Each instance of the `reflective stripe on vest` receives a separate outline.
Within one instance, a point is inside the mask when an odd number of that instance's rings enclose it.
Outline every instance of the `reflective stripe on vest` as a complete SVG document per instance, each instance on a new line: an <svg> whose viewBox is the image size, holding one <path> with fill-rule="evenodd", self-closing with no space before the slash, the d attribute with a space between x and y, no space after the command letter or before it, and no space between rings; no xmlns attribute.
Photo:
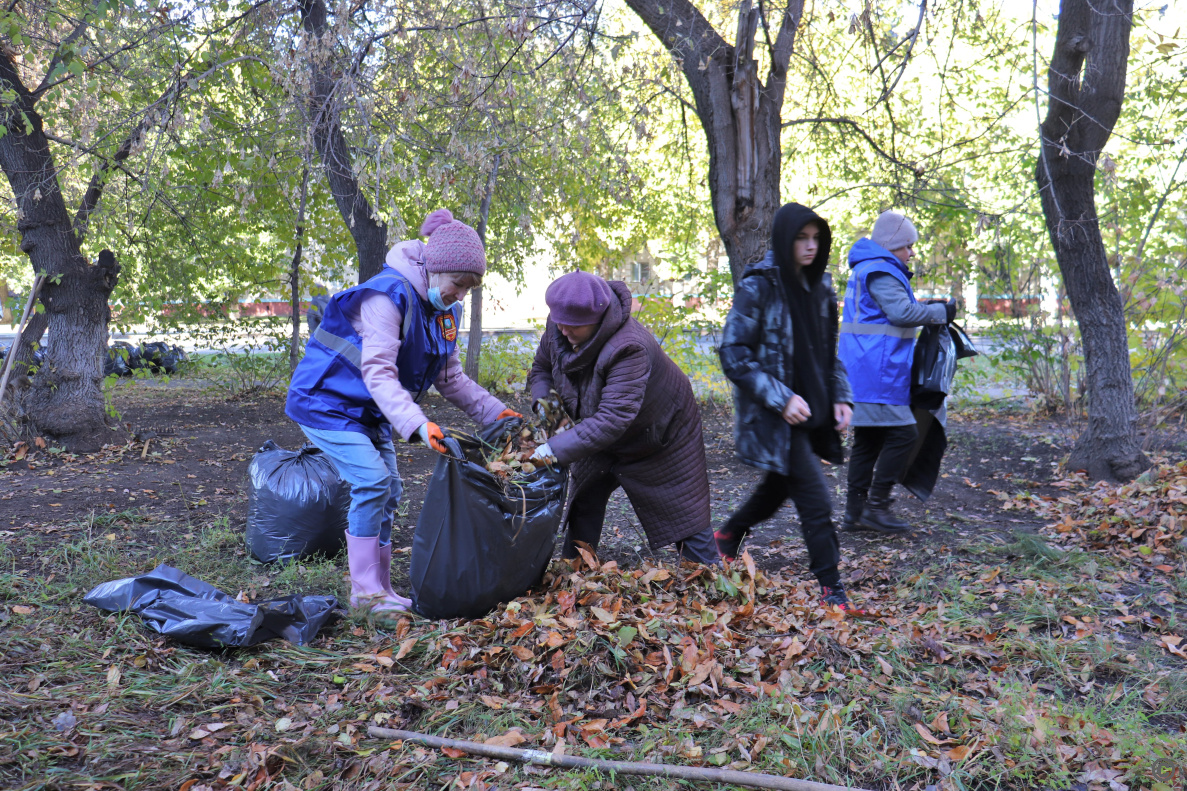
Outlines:
<svg viewBox="0 0 1187 791"><path fill-rule="evenodd" d="M343 356L357 368L361 370L361 350L348 340L326 330L319 324L313 334L314 339ZM407 336L412 318L411 310L406 310L402 322L401 341Z"/></svg>
<svg viewBox="0 0 1187 791"><path fill-rule="evenodd" d="M361 351L346 339L328 332L319 325L312 335L316 340L344 357L356 368L361 369Z"/></svg>
<svg viewBox="0 0 1187 791"><path fill-rule="evenodd" d="M840 332L858 335L887 335L902 338L915 338L916 327L899 327L888 324L872 324L844 322L840 326Z"/></svg>

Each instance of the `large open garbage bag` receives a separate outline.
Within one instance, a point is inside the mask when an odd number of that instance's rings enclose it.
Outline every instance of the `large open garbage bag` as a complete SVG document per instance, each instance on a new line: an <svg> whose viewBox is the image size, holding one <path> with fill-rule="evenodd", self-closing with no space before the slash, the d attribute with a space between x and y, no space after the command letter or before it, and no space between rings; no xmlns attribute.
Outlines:
<svg viewBox="0 0 1187 791"><path fill-rule="evenodd" d="M318 448L308 443L297 451L284 450L270 439L259 450L249 465L249 503L245 537L247 546L253 556L264 563L318 554L334 557L344 547L351 486L340 478L333 464Z"/></svg>
<svg viewBox="0 0 1187 791"><path fill-rule="evenodd" d="M568 469L543 467L514 481L506 481L486 470L482 454L484 447L501 446L501 439L520 426L519 418L508 418L487 426L475 436L452 432L445 442L452 454L440 456L428 487L411 548L410 573L414 609L427 618L480 618L498 604L519 597L540 580L552 556L555 536L563 514L568 476Z"/></svg>
<svg viewBox="0 0 1187 791"><path fill-rule="evenodd" d="M100 584L86 595L84 602L103 610L115 612L130 611L140 616L151 629L191 646L214 649L251 646L270 639L282 638L299 645L310 642L324 625L343 614L335 596L291 596L250 604L239 602L230 595L175 568L162 564L150 573Z"/></svg>

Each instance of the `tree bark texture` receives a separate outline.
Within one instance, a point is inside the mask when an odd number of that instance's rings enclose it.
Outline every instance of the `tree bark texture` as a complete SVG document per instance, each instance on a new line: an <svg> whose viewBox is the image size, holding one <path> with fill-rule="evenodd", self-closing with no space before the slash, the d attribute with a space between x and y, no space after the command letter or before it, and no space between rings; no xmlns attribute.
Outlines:
<svg viewBox="0 0 1187 791"><path fill-rule="evenodd" d="M31 378L16 370L21 409L37 431L73 451L92 452L114 437L107 420L102 390L102 359L107 347L108 299L118 279L119 267L113 259L100 266L92 266L82 254L80 237L76 234L59 187L56 168L44 132L42 120L35 109L36 97L22 84L10 51L0 52L0 88L13 90L17 97L0 115L6 133L0 139L0 166L7 177L16 200L21 250L28 255L34 271L46 273L40 300L45 312L34 318L15 353L18 364L31 360L33 348L47 328L46 362Z"/></svg>
<svg viewBox="0 0 1187 791"><path fill-rule="evenodd" d="M1062 0L1055 46L1048 74L1049 106L1041 128L1041 151L1035 175L1047 227L1079 329L1084 349L1088 423L1070 455L1069 467L1086 470L1096 479L1130 480L1150 465L1136 437L1137 416L1123 304L1110 272L1095 205L1095 175L1097 162L1119 116L1124 96L1133 0L1116 0L1104 4L1083 0Z"/></svg>
<svg viewBox="0 0 1187 791"><path fill-rule="evenodd" d="M677 60L694 97L696 110L707 138L709 154L709 182L716 224L729 259L735 284L747 264L760 259L768 248L772 217L781 204L780 187L781 157L781 114L787 78L787 67L803 12L804 0L790 0L776 18L767 18L768 7L745 0L740 3L735 44L730 46L689 0L625 0ZM770 64L765 85L759 78L754 49L759 33L768 46Z"/></svg>
<svg viewBox="0 0 1187 791"><path fill-rule="evenodd" d="M471 290L470 297L471 301L470 324L467 337L467 347L464 371L469 378L477 379L479 369L482 338L482 312L483 288L479 286ZM501 160L501 154L496 154L492 170L489 176L480 209L480 217L477 232L485 248L490 206Z"/></svg>
<svg viewBox="0 0 1187 791"><path fill-rule="evenodd" d="M384 265L387 251L387 229L385 224L375 218L371 204L363 193L353 169L353 159L341 126L342 96L334 72L333 54L327 8L324 0L301 0L300 7L303 28L310 38L310 65L312 72L312 94L309 108L314 142L325 171L335 202L354 240L359 264L359 283L381 272Z"/></svg>

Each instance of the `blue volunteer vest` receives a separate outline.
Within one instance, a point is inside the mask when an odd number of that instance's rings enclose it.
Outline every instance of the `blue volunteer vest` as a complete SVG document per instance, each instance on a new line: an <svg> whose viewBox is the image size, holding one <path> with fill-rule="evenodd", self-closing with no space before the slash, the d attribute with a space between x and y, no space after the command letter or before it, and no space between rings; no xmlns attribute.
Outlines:
<svg viewBox="0 0 1187 791"><path fill-rule="evenodd" d="M865 285L869 275L876 272L888 274L903 284L911 301L916 302L909 280L911 276L891 253L864 237L855 244L849 255L852 270L846 288L837 353L847 368L855 402L906 405L910 404L910 381L915 333L915 328L893 326Z"/></svg>
<svg viewBox="0 0 1187 791"><path fill-rule="evenodd" d="M370 292L384 293L392 300L402 316L401 344L397 357L398 380L417 402L437 378L455 349L461 308L460 303L445 312L436 311L422 301L409 281L393 269L386 267L377 276L332 297L324 312L324 318L307 343L305 355L293 374L286 401L286 414L297 423L317 429L354 431L368 435L372 440L385 441L391 439L391 427L370 394L362 378L361 359L362 339L345 316L357 315L359 301Z"/></svg>

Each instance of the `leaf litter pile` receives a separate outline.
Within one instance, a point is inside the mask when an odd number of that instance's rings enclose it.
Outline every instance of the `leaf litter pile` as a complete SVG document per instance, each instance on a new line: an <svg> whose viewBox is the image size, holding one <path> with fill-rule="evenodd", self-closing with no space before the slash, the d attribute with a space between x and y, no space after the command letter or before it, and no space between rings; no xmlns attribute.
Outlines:
<svg viewBox="0 0 1187 791"><path fill-rule="evenodd" d="M499 445L486 447L483 460L487 470L505 481L528 475L536 471L538 465L530 461L537 448L548 442L549 438L568 430L574 423L565 411L554 390L549 398L541 399L539 403L540 414L537 422L523 425L518 431L510 431Z"/></svg>
<svg viewBox="0 0 1187 791"><path fill-rule="evenodd" d="M1168 573L1175 569L1166 563L1166 556L1176 551L1187 536L1187 461L1174 464L1157 464L1128 484L1089 483L1083 475L1077 474L1053 485L1069 492L1057 497L1003 497L1006 508L1031 508L1056 521L1047 528L1058 542L1111 552L1125 559L1143 559L1154 562L1157 570Z"/></svg>
<svg viewBox="0 0 1187 791"><path fill-rule="evenodd" d="M133 620L93 612L76 601L91 583L146 570L160 560L196 562L192 547L209 546L209 561L239 582L210 578L254 597L259 571L243 567L241 539L211 527L178 557L131 559L114 546L47 554L44 575L0 574L0 625L5 631L0 670L0 787L241 788L592 788L597 776L493 763L453 753L367 738L372 724L489 742L609 758L749 769L875 789L1082 788L1092 791L1155 788L1158 767L1187 765L1187 655L1177 588L1187 563L1170 545L1183 534L1184 466L1161 467L1126 487L1064 485L1055 499L1019 498L1005 506L1050 509L1053 537L1070 545L1061 551L1040 541L966 551L931 545L923 553L888 542L869 545L858 568L846 571L855 599L873 615L859 620L822 606L815 585L792 571L757 570L748 554L728 569L646 564L628 569L584 553L579 561L554 562L539 589L478 620L441 622L404 618L391 631L364 623L330 630L309 649L272 644L224 655L191 651L142 631ZM309 592L325 593L327 578L341 583L341 571L328 561ZM297 566L266 572L300 580ZM1075 545L1126 550L1084 554ZM634 780L634 789L666 787Z"/></svg>

